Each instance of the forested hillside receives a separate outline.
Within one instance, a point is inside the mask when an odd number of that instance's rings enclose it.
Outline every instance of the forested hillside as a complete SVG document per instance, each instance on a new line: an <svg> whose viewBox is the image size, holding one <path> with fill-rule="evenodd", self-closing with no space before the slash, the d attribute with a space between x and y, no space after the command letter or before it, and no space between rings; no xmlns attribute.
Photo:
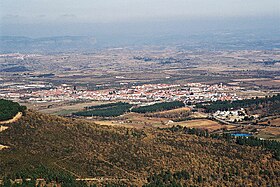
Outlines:
<svg viewBox="0 0 280 187"><path fill-rule="evenodd" d="M269 97L249 99L233 101L218 101L210 103L205 103L199 104L198 103L197 108L201 108L205 109L205 112L214 112L218 110L226 110L243 108L247 108L249 112L253 112L261 114L265 116L268 115L279 115L280 113L280 94Z"/></svg>
<svg viewBox="0 0 280 187"><path fill-rule="evenodd" d="M161 111L174 109L177 108L183 107L185 106L183 102L178 101L174 101L172 102L165 102L153 104L154 105L143 106L135 108L132 109L132 112L142 113L157 112Z"/></svg>
<svg viewBox="0 0 280 187"><path fill-rule="evenodd" d="M90 117L94 116L105 117L115 117L124 114L124 113L129 111L129 110L132 106L131 104L122 102L118 102L116 103L112 103L101 105L86 107L86 109L87 110L74 113L74 116L81 116Z"/></svg>
<svg viewBox="0 0 280 187"><path fill-rule="evenodd" d="M273 152L260 146L241 145L233 142L211 137L204 133L202 135L188 131L165 129L144 129L140 130L105 126L101 126L85 120L71 119L48 115L32 111L28 111L18 122L9 125L9 129L0 133L0 143L11 147L0 151L0 178L4 179L27 178L44 178L47 182L56 181L64 186L70 183L76 183L73 178L92 178L97 185L105 184L147 186L169 185L186 186L280 186L280 162L274 158ZM79 183L74 185L83 185Z"/></svg>

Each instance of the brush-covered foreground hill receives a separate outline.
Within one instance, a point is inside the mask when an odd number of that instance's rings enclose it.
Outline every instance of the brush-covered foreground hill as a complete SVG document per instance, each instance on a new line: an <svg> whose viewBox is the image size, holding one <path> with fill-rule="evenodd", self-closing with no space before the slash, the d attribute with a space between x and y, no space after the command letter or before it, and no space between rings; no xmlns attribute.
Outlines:
<svg viewBox="0 0 280 187"><path fill-rule="evenodd" d="M9 125L8 129L0 133L0 143L11 148L0 150L0 178L43 178L58 181L56 173L63 173L71 175L76 178L91 178L97 184L133 185L140 186L144 185L153 186L167 185L172 186L264 186L280 186L280 162L274 159L271 153L259 147L250 147L215 139L186 134L182 132L173 132L166 130L145 129L141 130L101 126L88 121L70 119L38 113L33 111L27 111L25 115L17 122Z"/></svg>

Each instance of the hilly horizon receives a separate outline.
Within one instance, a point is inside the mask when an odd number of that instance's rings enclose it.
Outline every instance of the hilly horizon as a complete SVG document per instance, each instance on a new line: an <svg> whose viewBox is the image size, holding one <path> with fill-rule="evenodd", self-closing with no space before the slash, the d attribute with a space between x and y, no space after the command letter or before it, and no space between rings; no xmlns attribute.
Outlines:
<svg viewBox="0 0 280 187"><path fill-rule="evenodd" d="M93 52L100 49L117 48L128 48L132 49L152 46L164 48L168 47L186 50L275 50L280 48L279 43L280 39L278 34L280 29L277 25L278 19L270 17L251 17L241 20L234 18L221 19L217 18L199 19L176 19L141 21L128 21L113 23L69 23L57 24L51 23L47 24L41 23L34 25L32 30L28 27L22 30L26 25L16 24L7 25L0 34L0 52L5 53L13 53L17 52L26 53L30 52L35 53L50 53L73 52ZM5 31L10 28L11 31ZM68 32L60 32L66 30Z"/></svg>

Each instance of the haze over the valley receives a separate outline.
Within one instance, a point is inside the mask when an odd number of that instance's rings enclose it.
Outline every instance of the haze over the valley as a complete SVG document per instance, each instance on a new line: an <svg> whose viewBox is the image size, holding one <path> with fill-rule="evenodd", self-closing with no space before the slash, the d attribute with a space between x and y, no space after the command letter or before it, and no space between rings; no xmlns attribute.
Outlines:
<svg viewBox="0 0 280 187"><path fill-rule="evenodd" d="M34 0L14 0L6 1L2 0L1 3L1 49L2 52L13 52L36 49L40 45L44 45L46 49L65 50L64 38L51 38L59 36L80 36L87 37L77 43L74 38L69 39L73 45L75 50L82 49L94 49L102 47L112 47L154 45L181 45L189 47L193 45L198 48L237 49L251 48L268 49L279 48L280 16L280 4L278 0L248 0L244 1L238 0L210 0L206 1L200 0L151 0L121 0L91 1L87 0L77 1L72 0L52 1L44 0L40 1ZM51 43L51 42L63 40L63 42L53 46L45 44L46 40ZM23 38L15 38L15 36L29 37L29 39ZM44 37L43 41L33 40ZM11 44L16 42L20 44L16 46ZM70 50L66 46L66 50Z"/></svg>

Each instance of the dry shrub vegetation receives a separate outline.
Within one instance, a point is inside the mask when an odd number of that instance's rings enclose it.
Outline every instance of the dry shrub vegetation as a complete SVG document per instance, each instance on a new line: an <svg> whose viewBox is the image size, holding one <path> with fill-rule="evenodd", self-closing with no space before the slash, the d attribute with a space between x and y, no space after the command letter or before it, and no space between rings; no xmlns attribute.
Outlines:
<svg viewBox="0 0 280 187"><path fill-rule="evenodd" d="M40 113L28 110L25 115L17 122L9 125L8 129L0 133L0 142L11 147L0 151L0 178L8 177L14 178L23 177L20 175L32 176L32 172L38 167L43 166L55 171L62 171L70 174L77 178L91 178L102 177L115 179L114 184L134 185L139 186L147 184L152 186L155 181L151 181L150 177L165 171L172 173L180 172L187 173L187 178L176 178L176 183L185 186L280 186L280 162L273 158L271 153L259 147L243 146L221 140L203 137L177 132L149 128L137 130L121 127L101 126L85 120L69 119ZM172 184L167 177L166 181L162 179L163 184ZM98 184L108 182L104 180Z"/></svg>

